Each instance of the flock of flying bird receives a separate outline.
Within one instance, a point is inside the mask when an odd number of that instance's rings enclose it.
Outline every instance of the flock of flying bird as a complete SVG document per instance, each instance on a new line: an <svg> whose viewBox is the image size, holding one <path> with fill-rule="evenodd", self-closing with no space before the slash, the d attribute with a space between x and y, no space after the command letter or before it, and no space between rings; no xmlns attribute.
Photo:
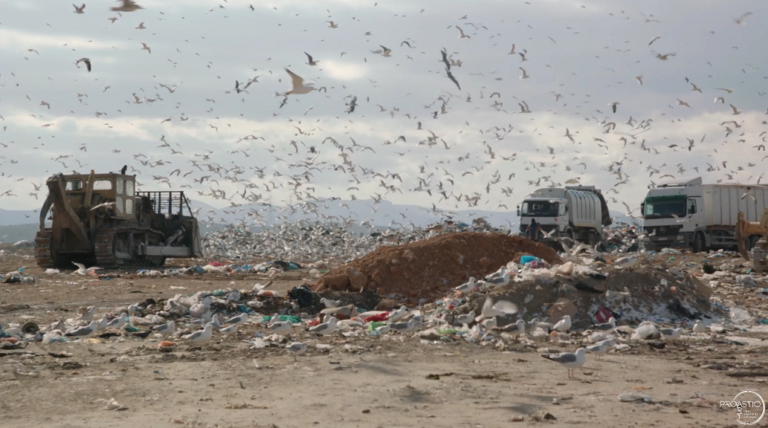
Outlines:
<svg viewBox="0 0 768 428"><path fill-rule="evenodd" d="M623 75L627 82L644 90L669 92L669 111L638 118L622 115L623 110L637 111L633 99L604 99L607 111L591 105L600 98L574 86L576 73L557 66L557 58L570 41L544 34L531 23L517 21L514 37L498 32L512 24L472 22L467 15L450 20L443 43L452 48L426 48L434 42L408 37L392 45L394 35L367 31L362 35L374 48L330 56L327 49L320 54L298 49L294 55L307 61L269 70L270 57L246 79L217 76L211 89L167 82L188 55L179 48L128 39L135 52L119 52L133 59L169 55L166 68L151 71L154 94L140 86L149 80L136 68L125 83L99 71L110 66L108 55L96 49L86 57L73 57L77 87L104 94L114 85L123 85L125 107L91 99L86 92L77 94L75 106L62 106L41 99L31 115L40 126L41 139L54 138L68 111L79 118L88 111L104 123L97 134L104 144L28 141L13 121L5 122L0 139L0 183L12 187L0 192L0 198L38 198L43 173L33 177L23 162L33 163L32 150L55 154L45 165L47 174L104 168L102 159L118 168L127 160L142 189L172 188L198 191L191 197L229 205L223 212L256 222L264 221L264 211L290 200L291 215L299 210L324 218L323 208L349 200L373 199L372 210L384 199L415 201L439 216L446 209L510 209L510 200L538 187L596 183L611 204L620 204L634 217L642 198L625 191L695 172L717 181L761 182L763 175L759 157L768 138L767 120L754 121L757 111L736 107L736 97L766 96L754 82L766 84L758 66L739 63L743 80L708 75L711 64L692 64L682 52L652 51L659 46L683 48L675 36L654 35L669 26L659 17L614 10L606 15L620 26L637 23L640 33L655 34L644 40L625 40L625 46L605 46L606 58L597 57L593 63L618 75L607 59L619 56L621 62L650 63L645 75ZM119 0L106 31L125 20L138 37L162 34L173 16L129 0ZM236 102L274 103L272 119L277 130L258 131L266 122L219 115L220 104L233 109ZM333 70L345 59L382 73L371 85L318 83L334 79ZM158 126L144 125L146 138L129 146L109 143L109 134L117 139L135 117L121 118L150 106ZM426 76L437 76L421 86L439 85L439 94L403 94L399 84L386 82L420 63ZM334 18L330 13L317 37L353 37L350 29L361 26L361 18ZM281 13L226 1L200 15L209 20L223 13ZM22 93L34 105L45 93L20 85L15 72L0 72L0 86ZM186 115L178 98L185 90L206 92L204 113ZM692 135L698 124L694 110L718 119L719 135ZM526 100L514 95L533 82L539 93L553 75L561 84L551 86L548 95ZM468 59L474 50L487 50L502 70L491 71ZM406 97L401 105L386 107L368 93ZM744 30L749 12L729 22L727 31ZM259 88L276 79L285 89L267 96ZM591 30L574 26L565 27L574 43ZM182 65L197 73L211 73L216 65L211 61L197 69L188 62ZM735 158L731 147L753 152L745 163ZM74 20L98 11L74 5ZM696 83L681 71L686 68L698 78L710 77L712 84ZM23 60L44 56L37 49L23 48ZM705 110L704 93L714 99L716 111ZM308 115L319 104L326 116ZM0 102L0 112L10 116L7 104ZM397 13L394 18L381 16L381 21L407 18ZM639 44L647 51L638 53L629 44ZM218 71L237 77L241 70ZM342 218L358 217L366 213L350 213ZM230 137L243 128L253 131ZM674 135L659 135L658 127ZM522 1L519 7L538 7ZM181 144L186 136L196 142ZM416 16L431 14L423 8ZM499 125L483 126L495 119Z"/></svg>

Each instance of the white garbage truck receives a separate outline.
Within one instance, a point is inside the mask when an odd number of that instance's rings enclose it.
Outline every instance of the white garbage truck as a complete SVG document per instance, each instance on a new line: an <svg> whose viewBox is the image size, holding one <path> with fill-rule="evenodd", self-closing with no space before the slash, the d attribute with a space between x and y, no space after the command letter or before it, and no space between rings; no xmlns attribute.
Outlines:
<svg viewBox="0 0 768 428"><path fill-rule="evenodd" d="M710 249L722 249L736 248L737 244L735 237L738 213L743 212L747 221L754 222L759 221L768 203L768 186L740 184L704 184L699 176L691 180L657 185L650 188L641 206L646 234L644 245L647 250L659 250L666 248L691 249L696 253ZM746 250L750 250L760 237L749 237Z"/></svg>
<svg viewBox="0 0 768 428"><path fill-rule="evenodd" d="M593 246L603 239L603 226L609 226L612 222L608 208L602 193L593 186L568 186L564 188L541 188L526 197L517 209L517 213L520 218L520 235L529 237L529 229L533 223L538 225L537 241L553 242L562 237L567 237L575 241L583 242Z"/></svg>

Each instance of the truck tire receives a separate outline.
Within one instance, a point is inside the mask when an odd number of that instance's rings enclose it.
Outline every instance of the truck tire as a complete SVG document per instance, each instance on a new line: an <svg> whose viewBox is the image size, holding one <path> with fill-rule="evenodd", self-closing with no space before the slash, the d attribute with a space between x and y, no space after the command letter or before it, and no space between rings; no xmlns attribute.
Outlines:
<svg viewBox="0 0 768 428"><path fill-rule="evenodd" d="M694 237L693 246L693 251L694 253L698 253L703 252L705 248L704 247L705 245L704 236L701 232L697 232Z"/></svg>
<svg viewBox="0 0 768 428"><path fill-rule="evenodd" d="M597 243L596 234L594 231L589 231L588 236L587 242L590 247L594 247Z"/></svg>

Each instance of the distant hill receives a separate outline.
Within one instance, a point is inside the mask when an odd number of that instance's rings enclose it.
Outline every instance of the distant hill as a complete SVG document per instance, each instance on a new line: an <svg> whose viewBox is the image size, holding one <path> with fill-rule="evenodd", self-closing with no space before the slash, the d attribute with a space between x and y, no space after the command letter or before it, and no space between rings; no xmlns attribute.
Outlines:
<svg viewBox="0 0 768 428"><path fill-rule="evenodd" d="M38 220L38 214L37 210L10 210L0 209L0 226L14 225L36 223Z"/></svg>

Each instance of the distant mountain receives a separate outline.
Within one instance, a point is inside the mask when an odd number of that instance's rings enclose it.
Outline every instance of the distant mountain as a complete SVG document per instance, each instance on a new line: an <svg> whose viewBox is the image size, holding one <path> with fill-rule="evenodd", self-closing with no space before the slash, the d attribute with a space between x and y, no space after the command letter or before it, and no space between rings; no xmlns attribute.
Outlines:
<svg viewBox="0 0 768 428"><path fill-rule="evenodd" d="M38 214L37 210L10 210L0 209L0 226L4 226L24 224L37 223L38 219Z"/></svg>

